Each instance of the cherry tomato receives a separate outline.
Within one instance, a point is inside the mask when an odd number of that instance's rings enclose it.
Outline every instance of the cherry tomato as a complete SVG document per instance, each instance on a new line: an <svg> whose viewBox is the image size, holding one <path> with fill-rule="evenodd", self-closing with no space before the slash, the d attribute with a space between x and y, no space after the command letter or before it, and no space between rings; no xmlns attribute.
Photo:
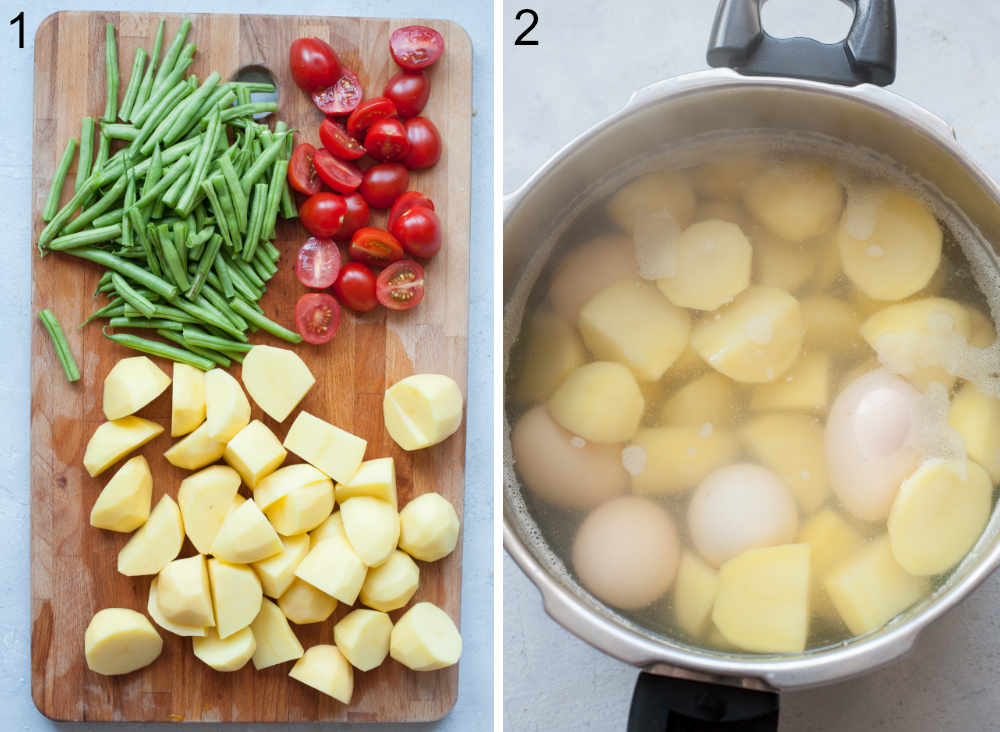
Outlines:
<svg viewBox="0 0 1000 732"><path fill-rule="evenodd" d="M328 342L335 334L339 325L341 314L340 304L330 295L325 293L311 292L301 296L295 305L295 319L297 330L306 342L313 344L320 344Z"/></svg>
<svg viewBox="0 0 1000 732"><path fill-rule="evenodd" d="M409 174L406 168L398 162L373 164L364 174L359 190L369 205L375 208L388 209L401 194L406 190L409 180Z"/></svg>
<svg viewBox="0 0 1000 732"><path fill-rule="evenodd" d="M361 102L348 118L346 127L348 134L359 140L363 138L366 131L374 121L383 118L397 116L397 111L393 102L385 97L375 97Z"/></svg>
<svg viewBox="0 0 1000 732"><path fill-rule="evenodd" d="M313 164L316 149L309 143L300 143L293 151L289 164L287 177L290 185L296 190L307 195L316 194L320 189L321 183Z"/></svg>
<svg viewBox="0 0 1000 732"><path fill-rule="evenodd" d="M370 210L368 204L360 194L356 192L344 197L347 208L343 224L334 237L338 241L349 240L358 229L367 225L370 217Z"/></svg>
<svg viewBox="0 0 1000 732"><path fill-rule="evenodd" d="M312 97L315 105L325 114L333 116L348 115L358 106L363 97L363 91L360 81L354 72L346 68L341 68L341 75L334 84L313 93Z"/></svg>
<svg viewBox="0 0 1000 732"><path fill-rule="evenodd" d="M426 258L432 257L441 249L441 224L436 214L432 209L422 206L417 206L402 213L395 221L391 232L401 244L406 253L413 257Z"/></svg>
<svg viewBox="0 0 1000 732"><path fill-rule="evenodd" d="M321 180L334 191L344 194L353 192L360 185L362 178L361 172L353 163L335 158L327 149L321 149L316 152L313 161L314 166Z"/></svg>
<svg viewBox="0 0 1000 732"><path fill-rule="evenodd" d="M424 206L434 211L435 207L432 200L423 194L415 191L406 191L396 199L392 207L388 216L386 229L391 231L394 223L402 213L417 206Z"/></svg>
<svg viewBox="0 0 1000 732"><path fill-rule="evenodd" d="M353 310L361 312L367 312L375 308L379 302L376 296L376 278L373 272L366 266L359 262L348 262L341 270L332 288L333 292L343 305Z"/></svg>
<svg viewBox="0 0 1000 732"><path fill-rule="evenodd" d="M428 119L424 117L415 117L406 121L405 126L409 149L402 161L406 167L412 170L427 168L436 164L441 156L442 148L440 135L435 125Z"/></svg>
<svg viewBox="0 0 1000 732"><path fill-rule="evenodd" d="M386 161L398 160L405 157L409 151L409 145L406 128L398 119L384 118L373 122L365 135L365 149L375 160Z"/></svg>
<svg viewBox="0 0 1000 732"><path fill-rule="evenodd" d="M414 307L422 300L424 293L424 270L419 264L412 260L404 259L391 264L378 275L376 286L376 296L379 302L389 309L396 310L405 310Z"/></svg>
<svg viewBox="0 0 1000 732"><path fill-rule="evenodd" d="M322 144L330 153L338 158L346 160L355 160L361 158L365 153L365 149L359 142L349 135L343 125L329 118L325 118L319 127L319 136Z"/></svg>
<svg viewBox="0 0 1000 732"><path fill-rule="evenodd" d="M425 26L416 25L399 28L392 33L390 39L390 51L393 58L398 65L409 70L418 70L431 65L442 55L444 48L444 42L440 32Z"/></svg>
<svg viewBox="0 0 1000 732"><path fill-rule="evenodd" d="M428 99L430 91L430 83L426 73L422 70L416 71L401 70L391 78L383 90L383 95L394 103L400 117L407 118L419 114L424 107Z"/></svg>
<svg viewBox="0 0 1000 732"><path fill-rule="evenodd" d="M289 55L289 61L293 78L297 86L310 93L334 84L341 75L341 66L337 55L330 45L321 39L314 38L299 38L291 43Z"/></svg>
<svg viewBox="0 0 1000 732"><path fill-rule="evenodd" d="M405 257L403 248L398 240L387 231L373 227L364 227L354 233L349 249L349 254L352 260L359 261L373 268L382 268Z"/></svg>
<svg viewBox="0 0 1000 732"><path fill-rule="evenodd" d="M336 279L341 266L341 258L339 249L333 239L325 238L309 237L301 247L297 256L295 269L297 277L304 286L319 289L331 286Z"/></svg>
<svg viewBox="0 0 1000 732"><path fill-rule="evenodd" d="M343 223L346 211L346 204L342 196L325 192L320 192L312 195L303 203L299 210L299 216L305 228L318 237L331 237L339 230Z"/></svg>

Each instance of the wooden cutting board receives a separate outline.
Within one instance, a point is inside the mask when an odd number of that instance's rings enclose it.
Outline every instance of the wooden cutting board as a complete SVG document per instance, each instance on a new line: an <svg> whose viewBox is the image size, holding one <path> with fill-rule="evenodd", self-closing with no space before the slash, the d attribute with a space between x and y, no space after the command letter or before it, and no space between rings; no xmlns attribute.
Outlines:
<svg viewBox="0 0 1000 732"><path fill-rule="evenodd" d="M416 721L440 718L452 708L457 695L458 669L417 674L390 660L374 671L355 674L354 698L348 707L287 677L291 662L256 673L251 663L236 673L216 673L192 656L191 640L160 630L165 642L162 656L148 668L121 677L105 677L87 670L83 655L83 632L95 611L116 605L145 612L150 577L128 578L116 573L116 554L129 536L89 527L89 510L113 469L93 480L82 467L83 448L102 420L102 378L119 358L134 354L103 338L99 324L77 327L101 302L92 297L101 270L69 256L55 254L33 259L31 465L32 695L44 715L60 720L267 721ZM424 114L436 122L446 143L443 158L433 169L411 176L411 187L432 196L444 224L445 246L426 268L428 287L424 301L414 310L394 314L382 309L360 316L346 311L334 340L323 346L296 346L318 380L301 407L369 440L367 457L395 457L401 506L416 495L438 490L462 513L464 483L464 429L437 447L409 454L396 447L383 428L381 404L384 389L407 374L430 371L448 374L466 389L471 89L471 46L461 27L445 21L248 15L190 14L198 53L190 72L202 78L214 69L226 79L248 64L268 67L279 83L279 116L297 131L295 139L319 145L317 131L322 115L292 82L287 62L289 45L296 37L317 36L331 43L346 66L357 71L368 96L377 96L396 68L387 49L391 30L414 22L434 26L445 38L446 54L430 71L432 93ZM33 214L35 240L52 175L67 139L78 136L81 117L101 115L105 97L104 41L106 21L117 26L122 95L137 45L150 50L160 15L110 12L60 12L43 20L35 39ZM293 274L294 255L306 235L298 220L279 224L280 269L261 304L270 318L292 327L294 303L304 290ZM460 613L461 543L443 562L421 565L420 589L414 598L439 604L457 623ZM161 456L169 444L169 391L139 413L167 425L165 433L142 449L154 472L154 504L164 492L174 496L186 472L170 466ZM83 375L79 383L68 384L36 313L48 306L62 323ZM329 622L293 627L304 647L332 641L332 624L348 610L341 606ZM167 14L166 47L184 16ZM292 419L279 426L253 409L282 439ZM76 165L69 174L63 200L68 200ZM282 344L259 333L252 342ZM195 553L187 541L181 556Z"/></svg>

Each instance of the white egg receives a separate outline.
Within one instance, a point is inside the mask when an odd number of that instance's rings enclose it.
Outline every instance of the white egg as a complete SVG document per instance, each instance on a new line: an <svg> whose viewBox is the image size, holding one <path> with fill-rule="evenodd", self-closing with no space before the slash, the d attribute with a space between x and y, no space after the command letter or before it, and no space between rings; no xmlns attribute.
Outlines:
<svg viewBox="0 0 1000 732"><path fill-rule="evenodd" d="M882 521L886 519L902 481L915 470L921 459L914 442L920 392L903 379L882 369L861 376L846 386L832 403L826 426L826 448L829 477L832 489L845 509L857 518L867 521Z"/></svg>
<svg viewBox="0 0 1000 732"><path fill-rule="evenodd" d="M798 512L795 500L788 486L773 471L752 463L738 463L715 470L702 481L693 495L688 508L688 527L694 546L705 560L716 567L746 550L793 542L798 532Z"/></svg>
<svg viewBox="0 0 1000 732"><path fill-rule="evenodd" d="M626 610L633 610L645 607L666 593L673 581L679 560L680 546L674 522L663 506L648 499L624 495L603 504L590 513L580 527L574 540L572 555L574 569L584 587L607 604Z"/></svg>

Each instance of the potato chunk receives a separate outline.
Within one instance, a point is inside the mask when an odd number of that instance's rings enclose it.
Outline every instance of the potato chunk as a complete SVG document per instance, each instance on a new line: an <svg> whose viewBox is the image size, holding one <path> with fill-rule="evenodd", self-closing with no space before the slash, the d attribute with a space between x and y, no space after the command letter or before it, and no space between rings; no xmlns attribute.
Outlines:
<svg viewBox="0 0 1000 732"><path fill-rule="evenodd" d="M968 340L969 344L977 348L986 348L992 345L996 341L997 335L991 317L975 307L969 306L966 308L970 318L970 332Z"/></svg>
<svg viewBox="0 0 1000 732"><path fill-rule="evenodd" d="M427 671L440 669L456 664L461 656L462 641L458 630L451 618L441 609L429 602L419 602L412 607L398 619L392 630L390 638L390 654L393 659L410 669L418 671Z"/></svg>
<svg viewBox="0 0 1000 732"><path fill-rule="evenodd" d="M438 493L433 492L420 495L409 502L399 514L399 548L421 561L436 561L443 558L452 552L457 545L460 522L453 505ZM351 536L348 526L348 515L344 514L345 527Z"/></svg>
<svg viewBox="0 0 1000 732"><path fill-rule="evenodd" d="M286 436L283 444L286 449L317 468L335 481L349 480L356 473L362 462L367 442L363 439L322 420L303 410L297 415Z"/></svg>
<svg viewBox="0 0 1000 732"><path fill-rule="evenodd" d="M862 536L835 509L827 507L820 510L810 517L802 524L799 535L799 541L810 545L811 549L810 608L811 612L829 621L838 622L840 619L825 588L824 581L832 570L859 550L863 542Z"/></svg>
<svg viewBox="0 0 1000 732"><path fill-rule="evenodd" d="M838 613L852 634L859 635L880 627L928 593L931 588L930 579L908 574L894 559L887 534L883 535L863 545L854 556L842 563L826 577L824 585Z"/></svg>
<svg viewBox="0 0 1000 732"><path fill-rule="evenodd" d="M275 530L253 500L247 500L226 516L211 544L211 554L230 562L244 564L259 561L279 553L282 549L282 544Z"/></svg>
<svg viewBox="0 0 1000 732"><path fill-rule="evenodd" d="M401 380L385 391L383 402L384 423L389 434L399 446L408 451L422 449L442 442L456 432L461 425L463 414L463 396L457 383L450 376L424 373L412 375ZM339 481L348 480L351 476L331 476Z"/></svg>
<svg viewBox="0 0 1000 732"><path fill-rule="evenodd" d="M252 630L247 626L224 638L220 638L215 628L207 629L205 636L193 638L193 652L196 657L214 670L222 672L232 672L241 669L254 655L256 651L256 642Z"/></svg>
<svg viewBox="0 0 1000 732"><path fill-rule="evenodd" d="M197 472L182 480L177 495L177 499L187 535L198 552L208 554L215 537L225 518L231 510L234 497L237 495L241 482L238 473L228 466L214 465Z"/></svg>
<svg viewBox="0 0 1000 732"><path fill-rule="evenodd" d="M278 605L282 612L288 620L296 624L308 624L326 621L338 607L338 601L320 590L299 578L295 578L278 600Z"/></svg>
<svg viewBox="0 0 1000 732"><path fill-rule="evenodd" d="M859 332L861 323L858 313L843 299L827 295L815 295L801 299L800 305L805 328L804 346L807 350L816 349L836 354L852 355L860 353L863 342Z"/></svg>
<svg viewBox="0 0 1000 732"><path fill-rule="evenodd" d="M393 625L387 613L366 609L357 609L344 616L334 627L334 641L351 665L362 671L368 671L377 667L385 660L389 652L390 637Z"/></svg>
<svg viewBox="0 0 1000 732"><path fill-rule="evenodd" d="M252 399L269 416L277 422L283 422L295 408L314 384L316 380L305 363L293 350L264 345L255 345L247 353L242 364L241 375L244 386Z"/></svg>
<svg viewBox="0 0 1000 732"><path fill-rule="evenodd" d="M200 426L177 442L172 445L164 454L167 461L176 466L188 470L197 470L213 463L222 457L225 451L226 444L209 436L206 425L204 421Z"/></svg>
<svg viewBox="0 0 1000 732"><path fill-rule="evenodd" d="M967 455L988 472L993 483L1000 482L1000 400L981 391L973 383L965 383L958 391L952 401L948 416L948 422L962 437Z"/></svg>
<svg viewBox="0 0 1000 732"><path fill-rule="evenodd" d="M356 600L364 581L367 571L367 567L346 538L335 534L316 543L310 548L309 552L296 569L295 575L329 595L348 605L353 605Z"/></svg>
<svg viewBox="0 0 1000 732"><path fill-rule="evenodd" d="M744 650L761 653L800 652L804 650L808 633L809 608L810 548L808 544L788 544L748 550L724 563L719 571L719 584L711 619L725 638Z"/></svg>
<svg viewBox="0 0 1000 732"><path fill-rule="evenodd" d="M521 369L513 394L516 401L522 404L533 404L546 400L568 373L585 362L586 354L579 336L571 324L552 312L539 312L523 324L520 338L524 341L522 348Z"/></svg>
<svg viewBox="0 0 1000 732"><path fill-rule="evenodd" d="M335 511L321 524L311 531L309 534L310 549L319 542L325 539L337 536L347 542L347 536L343 526L342 516L339 511Z"/></svg>
<svg viewBox="0 0 1000 732"><path fill-rule="evenodd" d="M291 536L309 531L321 524L331 514L334 504L333 482L324 477L322 480L309 483L295 487L287 494L269 507L265 513L275 530L283 536Z"/></svg>
<svg viewBox="0 0 1000 732"><path fill-rule="evenodd" d="M160 611L167 620L177 624L198 627L214 626L215 622L208 574L204 555L199 554L194 556L169 562L158 574L158 600Z"/></svg>
<svg viewBox="0 0 1000 732"><path fill-rule="evenodd" d="M163 432L163 426L148 420L133 416L127 416L118 419L101 423L88 441L83 459L84 466L91 477L95 477L133 450L145 444Z"/></svg>
<svg viewBox="0 0 1000 732"><path fill-rule="evenodd" d="M400 539L400 515L390 503L368 496L360 496L346 500L339 508L348 541L364 564L369 567L379 566L390 556Z"/></svg>
<svg viewBox="0 0 1000 732"><path fill-rule="evenodd" d="M174 362L173 367L172 401L171 412L171 436L175 437L187 434L194 430L204 421L206 414L205 381L205 373L199 369L186 364Z"/></svg>
<svg viewBox="0 0 1000 732"><path fill-rule="evenodd" d="M821 235L834 228L843 207L843 191L829 166L819 161L797 159L777 162L766 167L748 183L744 193L744 203L754 217L776 235L791 242L801 242Z"/></svg>
<svg viewBox="0 0 1000 732"><path fill-rule="evenodd" d="M681 387L665 401L660 411L660 423L666 426L685 426L703 428L707 424L713 429L723 428L732 424L735 415L737 399L736 392L732 381L718 373L713 371L699 377Z"/></svg>
<svg viewBox="0 0 1000 732"><path fill-rule="evenodd" d="M712 471L735 460L739 453L739 443L732 434L723 429L695 427L662 427L641 429L634 437L629 449L640 449L645 465L630 466L632 492L641 495L678 495L695 487Z"/></svg>
<svg viewBox="0 0 1000 732"><path fill-rule="evenodd" d="M304 534L289 536L281 538L283 548L281 552L266 559L253 563L253 567L261 583L264 595L274 598L279 598L293 582L295 569L308 552L310 543L309 535Z"/></svg>
<svg viewBox="0 0 1000 732"><path fill-rule="evenodd" d="M941 262L942 230L932 213L923 202L899 189L881 183L873 185L853 187L849 193L847 205L836 233L836 240L845 272L854 285L871 298L882 300L901 300L918 292L928 284Z"/></svg>
<svg viewBox="0 0 1000 732"><path fill-rule="evenodd" d="M630 233L634 230L637 219L667 211L681 229L689 224L695 209L696 201L690 184L682 173L671 171L664 171L644 175L630 182L613 195L608 203L607 208L611 219L623 230Z"/></svg>
<svg viewBox="0 0 1000 732"><path fill-rule="evenodd" d="M318 482L328 482L329 478L317 468L307 463L300 463L286 466L278 469L261 479L258 484L253 490L253 497L255 501L262 510L266 511L287 495L305 485Z"/></svg>
<svg viewBox="0 0 1000 732"><path fill-rule="evenodd" d="M709 623L719 584L718 573L694 554L684 551L681 556L674 584L673 597L673 615L678 626L695 639L703 639L709 629Z"/></svg>
<svg viewBox="0 0 1000 732"><path fill-rule="evenodd" d="M573 246L559 262L552 276L549 293L549 298L556 313L567 323L575 324L578 320L580 310L587 301L601 290L622 279L634 279L638 274L632 241L623 235L598 236L587 242Z"/></svg>
<svg viewBox="0 0 1000 732"><path fill-rule="evenodd" d="M345 704L350 703L353 692L353 668L335 645L317 645L309 648L289 672L289 676Z"/></svg>
<svg viewBox="0 0 1000 732"><path fill-rule="evenodd" d="M336 484L335 492L336 502L342 503L350 498L360 496L369 496L389 502L394 508L398 506L395 469L393 458L389 457L364 461L354 476L350 480Z"/></svg>
<svg viewBox="0 0 1000 732"><path fill-rule="evenodd" d="M814 352L802 356L781 378L774 382L754 386L751 391L750 409L760 411L777 411L784 410L823 413L829 408L831 379L831 355L820 352Z"/></svg>
<svg viewBox="0 0 1000 732"><path fill-rule="evenodd" d="M890 544L894 558L909 573L915 575L937 575L957 565L973 546L989 520L992 500L993 484L985 470L973 461L935 458L927 460L902 484L892 506L887 523Z"/></svg>
<svg viewBox="0 0 1000 732"><path fill-rule="evenodd" d="M206 403L206 420L204 424L207 436L215 440L226 442L250 422L250 407L248 399L238 381L226 371L216 368L205 373Z"/></svg>
<svg viewBox="0 0 1000 732"><path fill-rule="evenodd" d="M256 643L256 648L252 656L253 665L257 671L303 656L303 647L290 627L287 620L275 603L266 598L262 600L261 610L250 626Z"/></svg>
<svg viewBox="0 0 1000 732"><path fill-rule="evenodd" d="M569 374L547 403L549 414L562 427L588 441L599 443L618 443L628 441L637 430L645 408L645 401L632 373L626 366L616 362L596 361L580 367Z"/></svg>
<svg viewBox="0 0 1000 732"><path fill-rule="evenodd" d="M763 162L759 156L751 154L734 154L712 160L692 170L692 182L695 189L702 196L725 200L738 200L748 184L761 169Z"/></svg>
<svg viewBox="0 0 1000 732"><path fill-rule="evenodd" d="M130 459L122 465L103 489L95 502L90 514L90 524L95 527L120 532L131 532L143 524L150 515L152 487L152 476L145 456L139 455Z"/></svg>
<svg viewBox="0 0 1000 732"><path fill-rule="evenodd" d="M360 593L360 599L362 603L376 610L387 612L404 607L412 598L419 586L419 568L412 558L402 550L395 550L384 563L369 570Z"/></svg>
<svg viewBox="0 0 1000 732"><path fill-rule="evenodd" d="M111 369L104 380L103 401L103 410L107 420L116 420L134 413L151 402L171 384L171 378L146 356L136 356L121 359Z"/></svg>
<svg viewBox="0 0 1000 732"><path fill-rule="evenodd" d="M262 584L251 567L241 564L233 564L217 558L213 558L208 561L208 573L211 583L211 598L216 620L216 627L219 639L224 639L249 626L260 610L262 599Z"/></svg>
<svg viewBox="0 0 1000 732"><path fill-rule="evenodd" d="M164 495L153 509L145 523L133 534L119 552L117 559L117 568L120 573L127 576L149 575L156 574L179 555L184 539L184 528L179 507L169 495Z"/></svg>
<svg viewBox="0 0 1000 732"><path fill-rule="evenodd" d="M164 629L169 631L177 635L186 637L201 636L205 636L206 628L202 626L190 626L178 624L171 621L165 617L159 607L158 584L158 577L153 576L150 586L147 603L147 611L155 623Z"/></svg>
<svg viewBox="0 0 1000 732"><path fill-rule="evenodd" d="M759 285L773 287L796 293L813 278L818 265L818 252L810 247L810 242L799 243L789 242L778 237L760 225L753 225L747 232L753 247L753 281Z"/></svg>
<svg viewBox="0 0 1000 732"><path fill-rule="evenodd" d="M275 470L284 460L287 453L276 436L260 420L254 420L241 429L227 442L222 458L239 472L244 481L252 490L261 479Z"/></svg>
<svg viewBox="0 0 1000 732"><path fill-rule="evenodd" d="M734 302L721 308L714 316L705 318L696 324L691 335L691 345L713 368L736 381L754 383L770 382L782 376L799 356L803 340L804 326L798 301L787 292L779 289L759 286L752 286L739 295Z"/></svg>
<svg viewBox="0 0 1000 732"><path fill-rule="evenodd" d="M713 310L731 300L750 284L752 249L749 241L737 224L717 219L711 219L693 224L683 231L673 244L673 273L657 280L657 287L674 305L702 310Z"/></svg>
<svg viewBox="0 0 1000 732"><path fill-rule="evenodd" d="M162 648L162 639L147 618L134 610L122 608L104 608L93 616L85 632L85 656L88 669L103 675L113 675L126 674L149 665L160 655Z"/></svg>
<svg viewBox="0 0 1000 732"><path fill-rule="evenodd" d="M740 430L740 437L756 460L772 470L787 484L804 514L809 514L823 504L829 494L824 427L816 418L806 415L784 414L771 414L757 417L745 424Z"/></svg>

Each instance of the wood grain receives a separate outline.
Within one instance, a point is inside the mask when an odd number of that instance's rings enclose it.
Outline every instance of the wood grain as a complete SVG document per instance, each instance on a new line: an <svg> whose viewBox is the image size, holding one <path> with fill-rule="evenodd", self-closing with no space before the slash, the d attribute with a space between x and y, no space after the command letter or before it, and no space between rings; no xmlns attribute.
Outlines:
<svg viewBox="0 0 1000 732"><path fill-rule="evenodd" d="M457 695L458 667L430 673L414 673L391 661L369 673L356 673L354 698L348 707L287 678L291 662L257 673L250 664L235 674L216 673L193 657L190 640L164 632L164 653L152 666L124 677L103 677L85 668L82 633L94 612L111 605L145 610L150 578L127 578L116 573L116 554L129 537L89 527L89 510L112 471L92 480L81 467L86 440L101 421L102 379L116 360L131 353L102 337L99 325L77 327L100 302L91 297L101 270L65 255L51 255L33 262L31 458L32 695L41 713L58 720L189 721L419 721L439 718L451 710ZM401 504L424 492L439 491L462 510L464 483L464 429L441 445L411 455L397 448L382 425L381 400L384 389L407 374L430 371L448 374L466 389L467 339L471 88L471 46L464 29L446 21L205 14L190 14L198 52L191 72L203 77L213 69L229 79L244 65L260 64L270 69L279 83L279 117L298 131L295 139L319 145L316 129L323 116L291 82L286 51L295 37L319 36L336 48L344 64L357 71L368 95L377 95L395 69L387 48L391 30L416 21L437 28L445 38L446 54L430 71L432 90L425 114L437 123L446 142L444 156L435 168L411 176L411 186L433 197L443 221L446 240L442 251L427 267L428 291L420 307L393 314L382 309L360 316L346 312L331 344L297 348L318 380L301 407L368 439L368 457L395 457ZM104 24L117 26L122 95L137 45L150 51L159 15L109 12L60 12L43 20L35 40L34 237L41 231L40 215L58 158L67 140L78 135L81 117L101 115L104 105ZM294 302L304 290L293 275L294 256L306 234L297 221L279 223L280 269L261 305L269 317L291 326ZM460 611L460 549L441 562L421 565L421 585L415 599L435 602L458 622ZM67 383L35 312L50 307L63 324L83 376L75 385ZM142 450L154 471L154 503L164 492L174 496L184 473L161 458L171 441L167 432ZM294 627L304 646L332 641L332 624L348 610L342 606L329 622ZM140 413L169 425L169 390ZM183 16L167 15L166 47ZM253 409L282 438L292 418L279 426ZM73 167L62 200L72 193ZM276 343L271 337L257 335L253 342ZM187 542L181 556L195 553Z"/></svg>

